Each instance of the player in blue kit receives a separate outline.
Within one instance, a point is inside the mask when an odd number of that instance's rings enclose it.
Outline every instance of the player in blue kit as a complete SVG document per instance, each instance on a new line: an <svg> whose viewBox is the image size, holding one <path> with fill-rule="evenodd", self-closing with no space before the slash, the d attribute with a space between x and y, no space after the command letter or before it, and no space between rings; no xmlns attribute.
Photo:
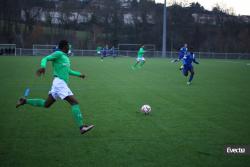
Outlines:
<svg viewBox="0 0 250 167"><path fill-rule="evenodd" d="M107 44L103 49L102 47L101 54L101 60L102 62L104 58L108 56L108 49L109 51L108 46Z"/></svg>
<svg viewBox="0 0 250 167"><path fill-rule="evenodd" d="M181 60L182 60L182 59L186 54L187 56L188 50L187 46L189 46L185 43L183 47L179 49L181 50L179 51L178 55L178 59L175 59L171 61L172 63L177 62ZM182 67L181 65L180 70L182 70L183 66Z"/></svg>
<svg viewBox="0 0 250 167"><path fill-rule="evenodd" d="M187 84L190 85L192 80L193 80L194 74L194 69L192 63L194 62L195 64L199 64L199 62L197 62L195 58L195 54L192 52L187 52L187 54L186 54L181 58L183 66L182 66L183 68L181 69L183 73L184 76L188 76L189 71L190 72L190 76L188 81Z"/></svg>
<svg viewBox="0 0 250 167"><path fill-rule="evenodd" d="M180 49L179 54L179 59L181 59L185 56L183 55L186 55L188 51L187 44L185 43L183 47Z"/></svg>

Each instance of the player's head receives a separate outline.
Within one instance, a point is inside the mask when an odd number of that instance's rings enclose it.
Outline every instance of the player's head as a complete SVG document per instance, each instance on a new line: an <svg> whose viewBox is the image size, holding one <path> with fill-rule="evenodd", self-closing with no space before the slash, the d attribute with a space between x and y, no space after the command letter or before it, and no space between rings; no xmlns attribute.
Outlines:
<svg viewBox="0 0 250 167"><path fill-rule="evenodd" d="M69 48L69 44L67 40L61 40L58 45L58 48L65 53L68 53Z"/></svg>
<svg viewBox="0 0 250 167"><path fill-rule="evenodd" d="M187 43L186 44L185 42L184 47L188 48L186 47L188 46Z"/></svg>
<svg viewBox="0 0 250 167"><path fill-rule="evenodd" d="M141 48L144 48L144 44L143 45L142 43Z"/></svg>

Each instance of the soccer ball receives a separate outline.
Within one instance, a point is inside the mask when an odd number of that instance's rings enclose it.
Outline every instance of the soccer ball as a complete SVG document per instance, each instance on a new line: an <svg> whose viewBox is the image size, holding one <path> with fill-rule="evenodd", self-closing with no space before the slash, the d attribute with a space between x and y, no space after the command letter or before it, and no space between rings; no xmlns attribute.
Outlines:
<svg viewBox="0 0 250 167"><path fill-rule="evenodd" d="M148 112L151 112L151 107L148 105L146 104L141 107L141 112L145 113L145 115L150 113Z"/></svg>

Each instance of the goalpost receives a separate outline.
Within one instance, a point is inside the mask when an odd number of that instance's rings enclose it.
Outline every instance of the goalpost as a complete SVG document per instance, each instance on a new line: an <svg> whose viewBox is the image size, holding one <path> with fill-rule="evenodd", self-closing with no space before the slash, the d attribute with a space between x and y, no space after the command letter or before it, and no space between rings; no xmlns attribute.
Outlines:
<svg viewBox="0 0 250 167"><path fill-rule="evenodd" d="M16 57L16 44L0 44L0 55L15 55Z"/></svg>
<svg viewBox="0 0 250 167"><path fill-rule="evenodd" d="M118 44L118 47L119 55L123 55L125 54L127 56L133 54L133 55L136 54L139 49L142 45L142 44L134 44L124 43L120 43L122 44ZM149 53L154 55L155 54L155 50L156 50L155 44L144 44L143 43L145 51Z"/></svg>
<svg viewBox="0 0 250 167"><path fill-rule="evenodd" d="M33 50L33 55L36 56L42 56L47 55L53 52L53 48L54 49L58 46L56 45L49 45L37 44L33 44L33 48L32 52Z"/></svg>
<svg viewBox="0 0 250 167"><path fill-rule="evenodd" d="M121 43L123 44L118 44L118 50L131 50L131 51L135 50L139 50L139 49L142 44L128 44L124 43L125 44ZM155 51L155 44L143 44L144 45L144 49L150 51Z"/></svg>

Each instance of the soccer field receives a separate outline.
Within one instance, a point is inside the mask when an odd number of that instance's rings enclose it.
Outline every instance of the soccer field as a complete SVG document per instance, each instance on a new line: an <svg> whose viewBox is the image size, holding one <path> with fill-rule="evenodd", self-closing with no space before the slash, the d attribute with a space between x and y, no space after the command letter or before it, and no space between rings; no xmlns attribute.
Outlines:
<svg viewBox="0 0 250 167"><path fill-rule="evenodd" d="M170 59L149 58L143 68L134 71L130 68L135 62L135 58L106 58L102 63L99 57L71 57L71 68L87 75L85 80L74 77L70 78L69 86L78 100L84 116L85 123L95 125L94 129L84 135L80 134L71 114L70 105L63 101L58 101L50 109L36 108L26 105L16 109L14 104L28 86L31 90L29 98L46 98L52 82L51 64L49 63L45 76L40 78L34 75L39 66L41 57L0 57L1 98L0 121L0 167L7 167L42 167L46 166L75 167L83 166L108 167L152 167L193 167L218 166L247 167L250 163L250 155L224 155L225 145L250 145L250 64L250 60L215 60L199 59L200 65L193 65L196 71L192 85L186 85L187 80L178 69L180 64L170 63ZM152 107L152 111L148 117L138 111L143 104L148 104Z"/></svg>

